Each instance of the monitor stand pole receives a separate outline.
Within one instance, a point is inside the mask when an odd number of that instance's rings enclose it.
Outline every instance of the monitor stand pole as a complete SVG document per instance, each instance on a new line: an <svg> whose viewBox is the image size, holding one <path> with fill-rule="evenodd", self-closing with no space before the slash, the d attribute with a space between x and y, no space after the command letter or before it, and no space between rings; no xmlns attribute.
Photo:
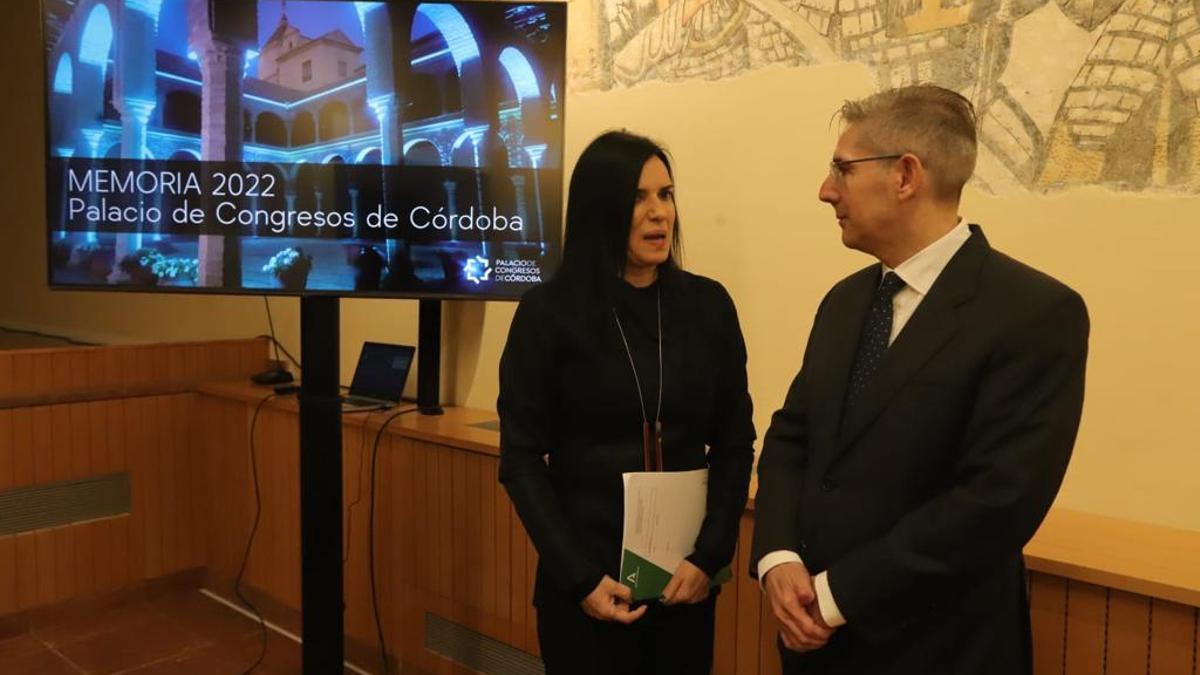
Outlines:
<svg viewBox="0 0 1200 675"><path fill-rule="evenodd" d="M303 675L325 675L342 672L344 656L343 570L342 561L342 427L339 385L339 298L335 296L301 296L301 350L303 369L299 398L300 420L300 486L302 657Z"/></svg>
<svg viewBox="0 0 1200 675"><path fill-rule="evenodd" d="M418 404L419 412L424 415L440 415L444 412L440 404L440 360L442 316L440 299L419 299L419 328L417 356L418 360Z"/></svg>
<svg viewBox="0 0 1200 675"><path fill-rule="evenodd" d="M303 675L325 675L342 672L344 657L344 572L342 564L342 433L339 381L339 298L335 296L301 296L301 361L304 367L300 395L300 486L302 653ZM441 301L422 299L419 303L418 404L421 414L442 415L440 400Z"/></svg>

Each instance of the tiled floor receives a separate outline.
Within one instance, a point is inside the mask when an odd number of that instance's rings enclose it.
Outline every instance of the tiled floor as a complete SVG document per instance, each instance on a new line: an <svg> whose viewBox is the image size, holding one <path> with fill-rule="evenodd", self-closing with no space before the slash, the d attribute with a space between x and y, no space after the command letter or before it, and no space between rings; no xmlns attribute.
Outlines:
<svg viewBox="0 0 1200 675"><path fill-rule="evenodd" d="M80 610L35 621L30 633L0 641L0 673L7 675L240 675L257 659L262 643L258 624L195 590L173 592L152 600L130 600L110 607ZM301 674L300 645L270 630L265 658L254 673L264 675Z"/></svg>

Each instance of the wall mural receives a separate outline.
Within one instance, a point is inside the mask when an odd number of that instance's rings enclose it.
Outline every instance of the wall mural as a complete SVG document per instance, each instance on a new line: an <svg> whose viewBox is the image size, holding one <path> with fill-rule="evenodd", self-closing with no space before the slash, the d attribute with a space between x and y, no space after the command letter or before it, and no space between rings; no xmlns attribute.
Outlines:
<svg viewBox="0 0 1200 675"><path fill-rule="evenodd" d="M1200 194L1200 0L1055 0L968 0L571 0L572 23L587 27L575 42L568 70L575 91L609 90L649 82L726 78L771 64L798 66L850 60L868 64L881 87L928 81L960 91L975 103L980 119L981 156L976 182L993 193L1022 187L1041 191L1077 185L1104 185L1118 189ZM1017 28L1042 30L1021 41L1013 40Z"/></svg>

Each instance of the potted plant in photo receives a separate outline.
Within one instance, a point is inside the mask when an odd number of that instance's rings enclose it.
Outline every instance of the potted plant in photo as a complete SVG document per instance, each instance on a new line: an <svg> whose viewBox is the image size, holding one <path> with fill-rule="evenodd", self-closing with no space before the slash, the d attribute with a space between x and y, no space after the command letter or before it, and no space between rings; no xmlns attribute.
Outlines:
<svg viewBox="0 0 1200 675"><path fill-rule="evenodd" d="M157 285L160 276L154 269L155 263L163 258L162 254L153 249L141 248L131 254L124 256L118 263L118 269L128 277L129 283L140 286L152 286Z"/></svg>
<svg viewBox="0 0 1200 675"><path fill-rule="evenodd" d="M262 270L272 274L281 288L292 290L300 290L306 287L308 275L313 266L312 255L306 252L299 246L286 248L273 255L263 267Z"/></svg>
<svg viewBox="0 0 1200 675"><path fill-rule="evenodd" d="M123 257L118 264L119 269L127 276L130 284L152 286L162 282L189 282L194 284L198 277L199 263L198 259L179 257L166 257L158 249L142 248L129 255Z"/></svg>
<svg viewBox="0 0 1200 675"><path fill-rule="evenodd" d="M152 264L151 269L160 281L176 285L195 285L199 274L199 260L195 258L160 256Z"/></svg>

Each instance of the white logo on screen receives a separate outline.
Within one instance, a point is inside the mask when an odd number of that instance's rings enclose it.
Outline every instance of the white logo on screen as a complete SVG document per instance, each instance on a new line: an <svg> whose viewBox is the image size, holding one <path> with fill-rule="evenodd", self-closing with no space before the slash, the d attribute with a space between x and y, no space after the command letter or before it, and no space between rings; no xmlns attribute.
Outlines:
<svg viewBox="0 0 1200 675"><path fill-rule="evenodd" d="M467 260L463 267L466 278L476 284L488 280L491 274L491 268L488 259L481 256L476 256Z"/></svg>

